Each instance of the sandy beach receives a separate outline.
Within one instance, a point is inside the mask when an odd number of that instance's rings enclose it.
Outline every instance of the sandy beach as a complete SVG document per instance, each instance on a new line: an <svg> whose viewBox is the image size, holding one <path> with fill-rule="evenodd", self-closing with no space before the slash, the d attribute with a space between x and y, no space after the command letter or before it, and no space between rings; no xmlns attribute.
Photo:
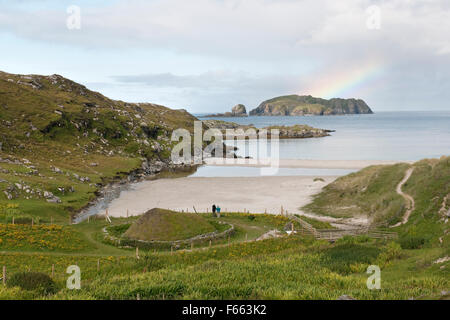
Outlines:
<svg viewBox="0 0 450 320"><path fill-rule="evenodd" d="M326 169L361 169L373 165L389 165L402 162L409 163L413 163L413 161L402 161L380 160L313 160L291 159L279 159L278 167L283 168L303 168ZM247 159L239 158L235 159L209 158L204 160L207 165L222 166L240 166L259 167L270 166L269 160L265 159L258 161L255 159Z"/></svg>
<svg viewBox="0 0 450 320"><path fill-rule="evenodd" d="M122 191L119 197L111 202L108 209L109 215L119 217L128 215L139 215L154 207L176 210L194 212L194 206L197 212L208 212L213 204L219 205L224 211L249 211L253 213L266 213L279 214L281 210L281 206L290 213L301 213L299 208L310 202L313 195L320 192L323 187L338 178L338 176L308 176L266 176L244 177L190 177L171 179L163 179L139 182L130 186L129 190ZM372 165L393 164L399 161L350 160L346 161L340 160L335 161L327 160L290 160L284 159L280 161L280 168L350 169L360 169ZM247 159L225 159L228 160L220 165L232 166L236 165L243 166L257 167L261 165L249 163ZM211 158L206 160L207 165L214 165L215 159ZM315 178L321 178L325 181L314 181Z"/></svg>
<svg viewBox="0 0 450 320"><path fill-rule="evenodd" d="M206 178L202 177L190 178L164 179L142 182L132 185L130 191L123 191L119 198L112 201L108 209L111 216L126 216L127 209L130 215L139 215L154 207L193 212L195 207L198 212L205 212L211 208L212 204L219 205L223 211L242 211L247 210L254 213L271 213L276 214L280 213L281 206L290 213L299 212L299 207L307 204L310 200L312 195L319 192L323 186L335 180L338 176L325 176L321 177L326 182L312 181L317 177L307 176L283 177L273 176L275 177L228 177Z"/></svg>

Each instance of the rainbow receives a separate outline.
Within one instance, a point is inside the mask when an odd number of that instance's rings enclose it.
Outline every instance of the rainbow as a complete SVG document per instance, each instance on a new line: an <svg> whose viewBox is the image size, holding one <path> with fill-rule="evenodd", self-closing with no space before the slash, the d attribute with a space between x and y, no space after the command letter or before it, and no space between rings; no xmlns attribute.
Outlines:
<svg viewBox="0 0 450 320"><path fill-rule="evenodd" d="M344 97L354 94L361 90L368 89L364 87L371 83L379 77L383 70L382 64L377 62L372 62L360 66L350 71L340 71L329 73L329 72L324 75L317 81L313 82L311 86L302 89L302 94L309 94L313 96L329 99L329 98Z"/></svg>

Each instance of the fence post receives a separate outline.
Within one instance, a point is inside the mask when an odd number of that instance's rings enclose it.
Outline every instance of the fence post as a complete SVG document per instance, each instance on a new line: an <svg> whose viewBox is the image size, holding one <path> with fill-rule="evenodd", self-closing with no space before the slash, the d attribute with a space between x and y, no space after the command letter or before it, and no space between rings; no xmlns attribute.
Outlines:
<svg viewBox="0 0 450 320"><path fill-rule="evenodd" d="M97 262L97 271L100 271L100 259L98 259Z"/></svg>
<svg viewBox="0 0 450 320"><path fill-rule="evenodd" d="M248 239L248 234L246 233L245 237L245 241L249 240Z"/></svg>
<svg viewBox="0 0 450 320"><path fill-rule="evenodd" d="M139 249L136 245L136 259L139 259Z"/></svg>
<svg viewBox="0 0 450 320"><path fill-rule="evenodd" d="M34 218L32 218L32 222L31 220L32 224L31 225L33 228L34 224Z"/></svg>
<svg viewBox="0 0 450 320"><path fill-rule="evenodd" d="M54 277L55 267L54 263L53 265L52 263L52 268L51 275L52 279Z"/></svg>
<svg viewBox="0 0 450 320"><path fill-rule="evenodd" d="M191 250L193 250L194 246L193 240L191 243Z"/></svg>
<svg viewBox="0 0 450 320"><path fill-rule="evenodd" d="M211 247L212 243L211 238L209 241L209 247Z"/></svg>
<svg viewBox="0 0 450 320"><path fill-rule="evenodd" d="M3 279L3 285L6 285L6 266L3 266L3 276L2 281Z"/></svg>
<svg viewBox="0 0 450 320"><path fill-rule="evenodd" d="M12 225L16 224L15 223L15 220L13 215L12 217Z"/></svg>

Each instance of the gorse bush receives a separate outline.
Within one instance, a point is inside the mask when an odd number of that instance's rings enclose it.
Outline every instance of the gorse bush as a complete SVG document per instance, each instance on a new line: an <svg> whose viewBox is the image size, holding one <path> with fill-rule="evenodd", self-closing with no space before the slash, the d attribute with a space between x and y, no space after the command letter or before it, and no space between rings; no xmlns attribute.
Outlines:
<svg viewBox="0 0 450 320"><path fill-rule="evenodd" d="M402 252L401 247L398 243L394 242L390 242L383 250L380 254L377 259L377 264L381 266L379 267L384 267L390 264L392 260L401 258L402 256Z"/></svg>
<svg viewBox="0 0 450 320"><path fill-rule="evenodd" d="M19 272L21 273L16 273L12 275L10 279L7 280L7 287L20 287L21 289L33 291L36 290L42 293L47 294L54 294L57 290L56 286L53 280L47 275L43 273L37 272Z"/></svg>

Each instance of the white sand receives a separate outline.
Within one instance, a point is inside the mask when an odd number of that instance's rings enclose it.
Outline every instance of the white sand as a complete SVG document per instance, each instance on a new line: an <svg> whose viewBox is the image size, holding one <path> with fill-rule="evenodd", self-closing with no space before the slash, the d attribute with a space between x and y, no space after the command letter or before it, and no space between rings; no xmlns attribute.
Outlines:
<svg viewBox="0 0 450 320"><path fill-rule="evenodd" d="M298 213L300 207L309 203L312 195L319 192L324 186L338 178L333 176L322 177L326 182L314 181L315 176L301 176L283 177L273 176L271 177L223 177L207 178L203 177L189 178L165 179L141 182L133 185L131 191L125 191L111 203L108 210L111 216L126 216L127 208L130 215L138 215L156 207L193 212L193 206L199 212L211 211L212 204L219 205L223 211L241 211L247 210L253 213L270 213L279 214L282 207L290 213Z"/></svg>
<svg viewBox="0 0 450 320"><path fill-rule="evenodd" d="M198 212L210 212L212 204L219 205L223 211L249 211L253 213L266 213L280 214L281 206L290 213L303 213L298 209L310 202L312 195L319 193L324 186L335 180L338 176L320 176L325 182L313 181L317 176L260 176L258 177L202 177L167 179L140 182L132 185L130 190L122 192L120 196L110 204L108 209L111 216L126 216L127 212L131 215L139 215L154 207L193 212L195 207ZM392 164L400 161L339 160L335 161L329 160L285 160L280 160L280 167L289 168L299 168L360 169L371 165ZM226 165L262 166L258 164L253 164L244 159L238 159L237 163L232 159L227 159ZM330 222L344 222L343 219L336 219L331 218ZM214 159L206 159L207 164L213 164ZM327 219L325 216L320 219ZM360 220L355 223L362 223Z"/></svg>
<svg viewBox="0 0 450 320"><path fill-rule="evenodd" d="M379 160L311 160L289 159L280 159L278 164L280 168L305 168L328 169L361 169L373 165L388 165L403 162L408 163L412 163L412 161L401 161ZM208 158L204 160L207 165L226 166L249 166L253 167L270 166L267 159L262 159L258 161L255 159L245 159L241 158L237 159Z"/></svg>

